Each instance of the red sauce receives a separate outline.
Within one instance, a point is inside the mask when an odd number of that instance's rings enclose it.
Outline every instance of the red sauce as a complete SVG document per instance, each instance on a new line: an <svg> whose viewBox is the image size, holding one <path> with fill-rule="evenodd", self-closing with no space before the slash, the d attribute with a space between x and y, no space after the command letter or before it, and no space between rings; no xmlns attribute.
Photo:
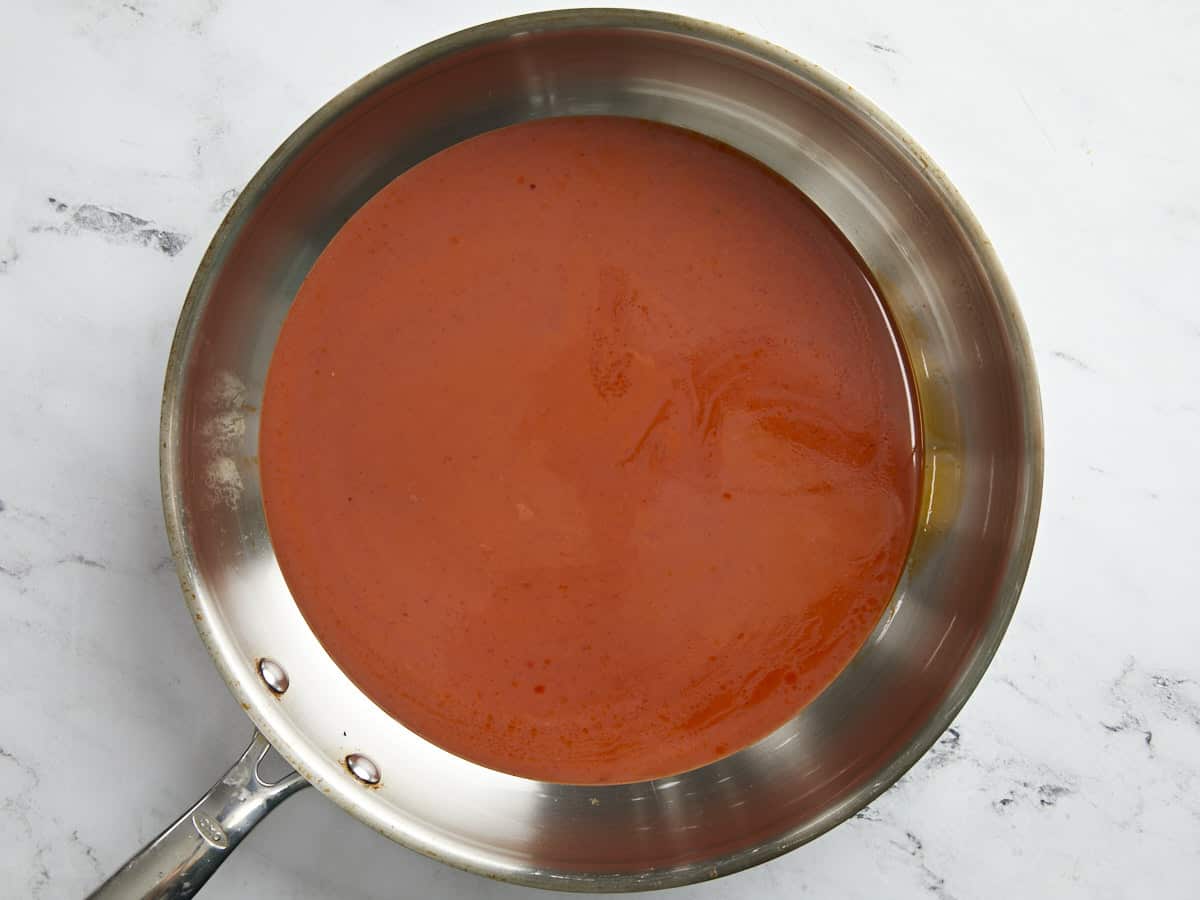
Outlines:
<svg viewBox="0 0 1200 900"><path fill-rule="evenodd" d="M688 132L628 118L544 120L491 132L448 149L400 176L357 213L333 240L304 282L282 331L268 377L261 435L263 494L274 548L295 600L320 641L348 676L397 720L447 750L496 769L537 779L582 783L633 781L691 769L740 749L784 723L828 684L860 648L891 598L914 528L919 463L906 368L872 283L843 237L801 193L751 159Z"/></svg>

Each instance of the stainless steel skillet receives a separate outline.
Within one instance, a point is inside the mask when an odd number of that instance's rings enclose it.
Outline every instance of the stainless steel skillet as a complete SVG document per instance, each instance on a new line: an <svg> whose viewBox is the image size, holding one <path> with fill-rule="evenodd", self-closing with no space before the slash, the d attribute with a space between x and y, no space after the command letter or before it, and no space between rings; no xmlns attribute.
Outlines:
<svg viewBox="0 0 1200 900"><path fill-rule="evenodd" d="M249 828L287 795L310 783L360 819L405 846L472 872L539 887L592 892L660 888L712 878L764 861L814 838L862 808L910 767L951 722L987 667L1011 617L1032 549L1042 486L1042 431L1032 356L1013 297L988 241L956 192L911 139L852 89L783 50L718 26L662 14L616 10L583 10L535 14L484 25L434 42L385 65L332 100L299 128L254 176L218 231L196 274L179 322L168 366L162 410L161 471L166 523L184 595L215 663L259 731L249 751L204 799L96 893L101 897L183 897L192 895ZM340 672L305 624L282 579L266 528L259 489L257 433L263 383L276 337L297 288L326 242L369 197L415 162L474 134L534 117L591 114L636 116L691 128L753 155L807 192L845 233L879 281L914 367L926 454L923 506L910 557L888 612L856 659L818 699L773 735L723 761L657 782L600 787L542 784L483 769L428 744L381 711ZM263 785L255 765L270 741L297 772L274 785Z"/></svg>

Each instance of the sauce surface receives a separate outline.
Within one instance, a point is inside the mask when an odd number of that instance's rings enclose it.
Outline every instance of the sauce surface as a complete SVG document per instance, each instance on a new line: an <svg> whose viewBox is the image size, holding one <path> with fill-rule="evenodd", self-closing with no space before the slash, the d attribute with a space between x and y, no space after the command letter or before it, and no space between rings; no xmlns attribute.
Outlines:
<svg viewBox="0 0 1200 900"><path fill-rule="evenodd" d="M871 281L841 235L800 192L752 160L689 132L628 118L547 119L484 134L440 153L395 179L346 223L309 273L284 324L267 380L260 444L263 495L273 545L295 601L331 657L374 701L406 726L453 753L493 768L536 779L580 783L626 782L685 771L741 749L786 722L830 682L863 644L891 598L914 528L919 465L907 370Z"/></svg>

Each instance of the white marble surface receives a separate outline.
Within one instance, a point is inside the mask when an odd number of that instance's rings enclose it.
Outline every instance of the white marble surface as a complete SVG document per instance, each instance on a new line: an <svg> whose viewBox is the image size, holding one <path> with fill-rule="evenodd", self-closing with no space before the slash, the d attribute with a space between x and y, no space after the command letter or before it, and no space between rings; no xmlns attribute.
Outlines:
<svg viewBox="0 0 1200 900"><path fill-rule="evenodd" d="M1200 527L1200 362L1200 132L1194 110L1200 91L1200 20L1193 0L1115 3L838 0L837 4L664 2L665 6L761 34L829 68L885 107L946 168L991 234L1023 303L1044 391L1048 461L1041 531L1023 601L995 663L953 730L904 780L858 818L792 855L726 880L674 893L678 898L1043 898L1196 897L1200 887ZM13 0L0 23L0 744L0 896L77 898L193 800L241 748L251 731L195 636L171 569L161 521L156 464L158 401L168 345L188 281L223 211L268 153L311 111L346 84L397 54L455 28L529 8L509 2L237 2L228 0ZM397 848L313 793L298 797L255 832L204 892L207 898L522 898L530 893L453 871Z"/></svg>

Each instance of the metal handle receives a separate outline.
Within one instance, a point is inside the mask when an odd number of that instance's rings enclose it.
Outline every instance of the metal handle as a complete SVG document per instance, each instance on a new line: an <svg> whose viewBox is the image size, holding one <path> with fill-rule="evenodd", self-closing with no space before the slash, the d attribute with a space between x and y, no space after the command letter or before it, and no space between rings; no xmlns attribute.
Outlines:
<svg viewBox="0 0 1200 900"><path fill-rule="evenodd" d="M294 771L274 783L266 783L258 774L258 767L271 745L257 730L251 744L231 768L197 803L153 841L133 857L115 874L89 896L88 900L178 900L193 897L248 832L273 809L309 783Z"/></svg>

